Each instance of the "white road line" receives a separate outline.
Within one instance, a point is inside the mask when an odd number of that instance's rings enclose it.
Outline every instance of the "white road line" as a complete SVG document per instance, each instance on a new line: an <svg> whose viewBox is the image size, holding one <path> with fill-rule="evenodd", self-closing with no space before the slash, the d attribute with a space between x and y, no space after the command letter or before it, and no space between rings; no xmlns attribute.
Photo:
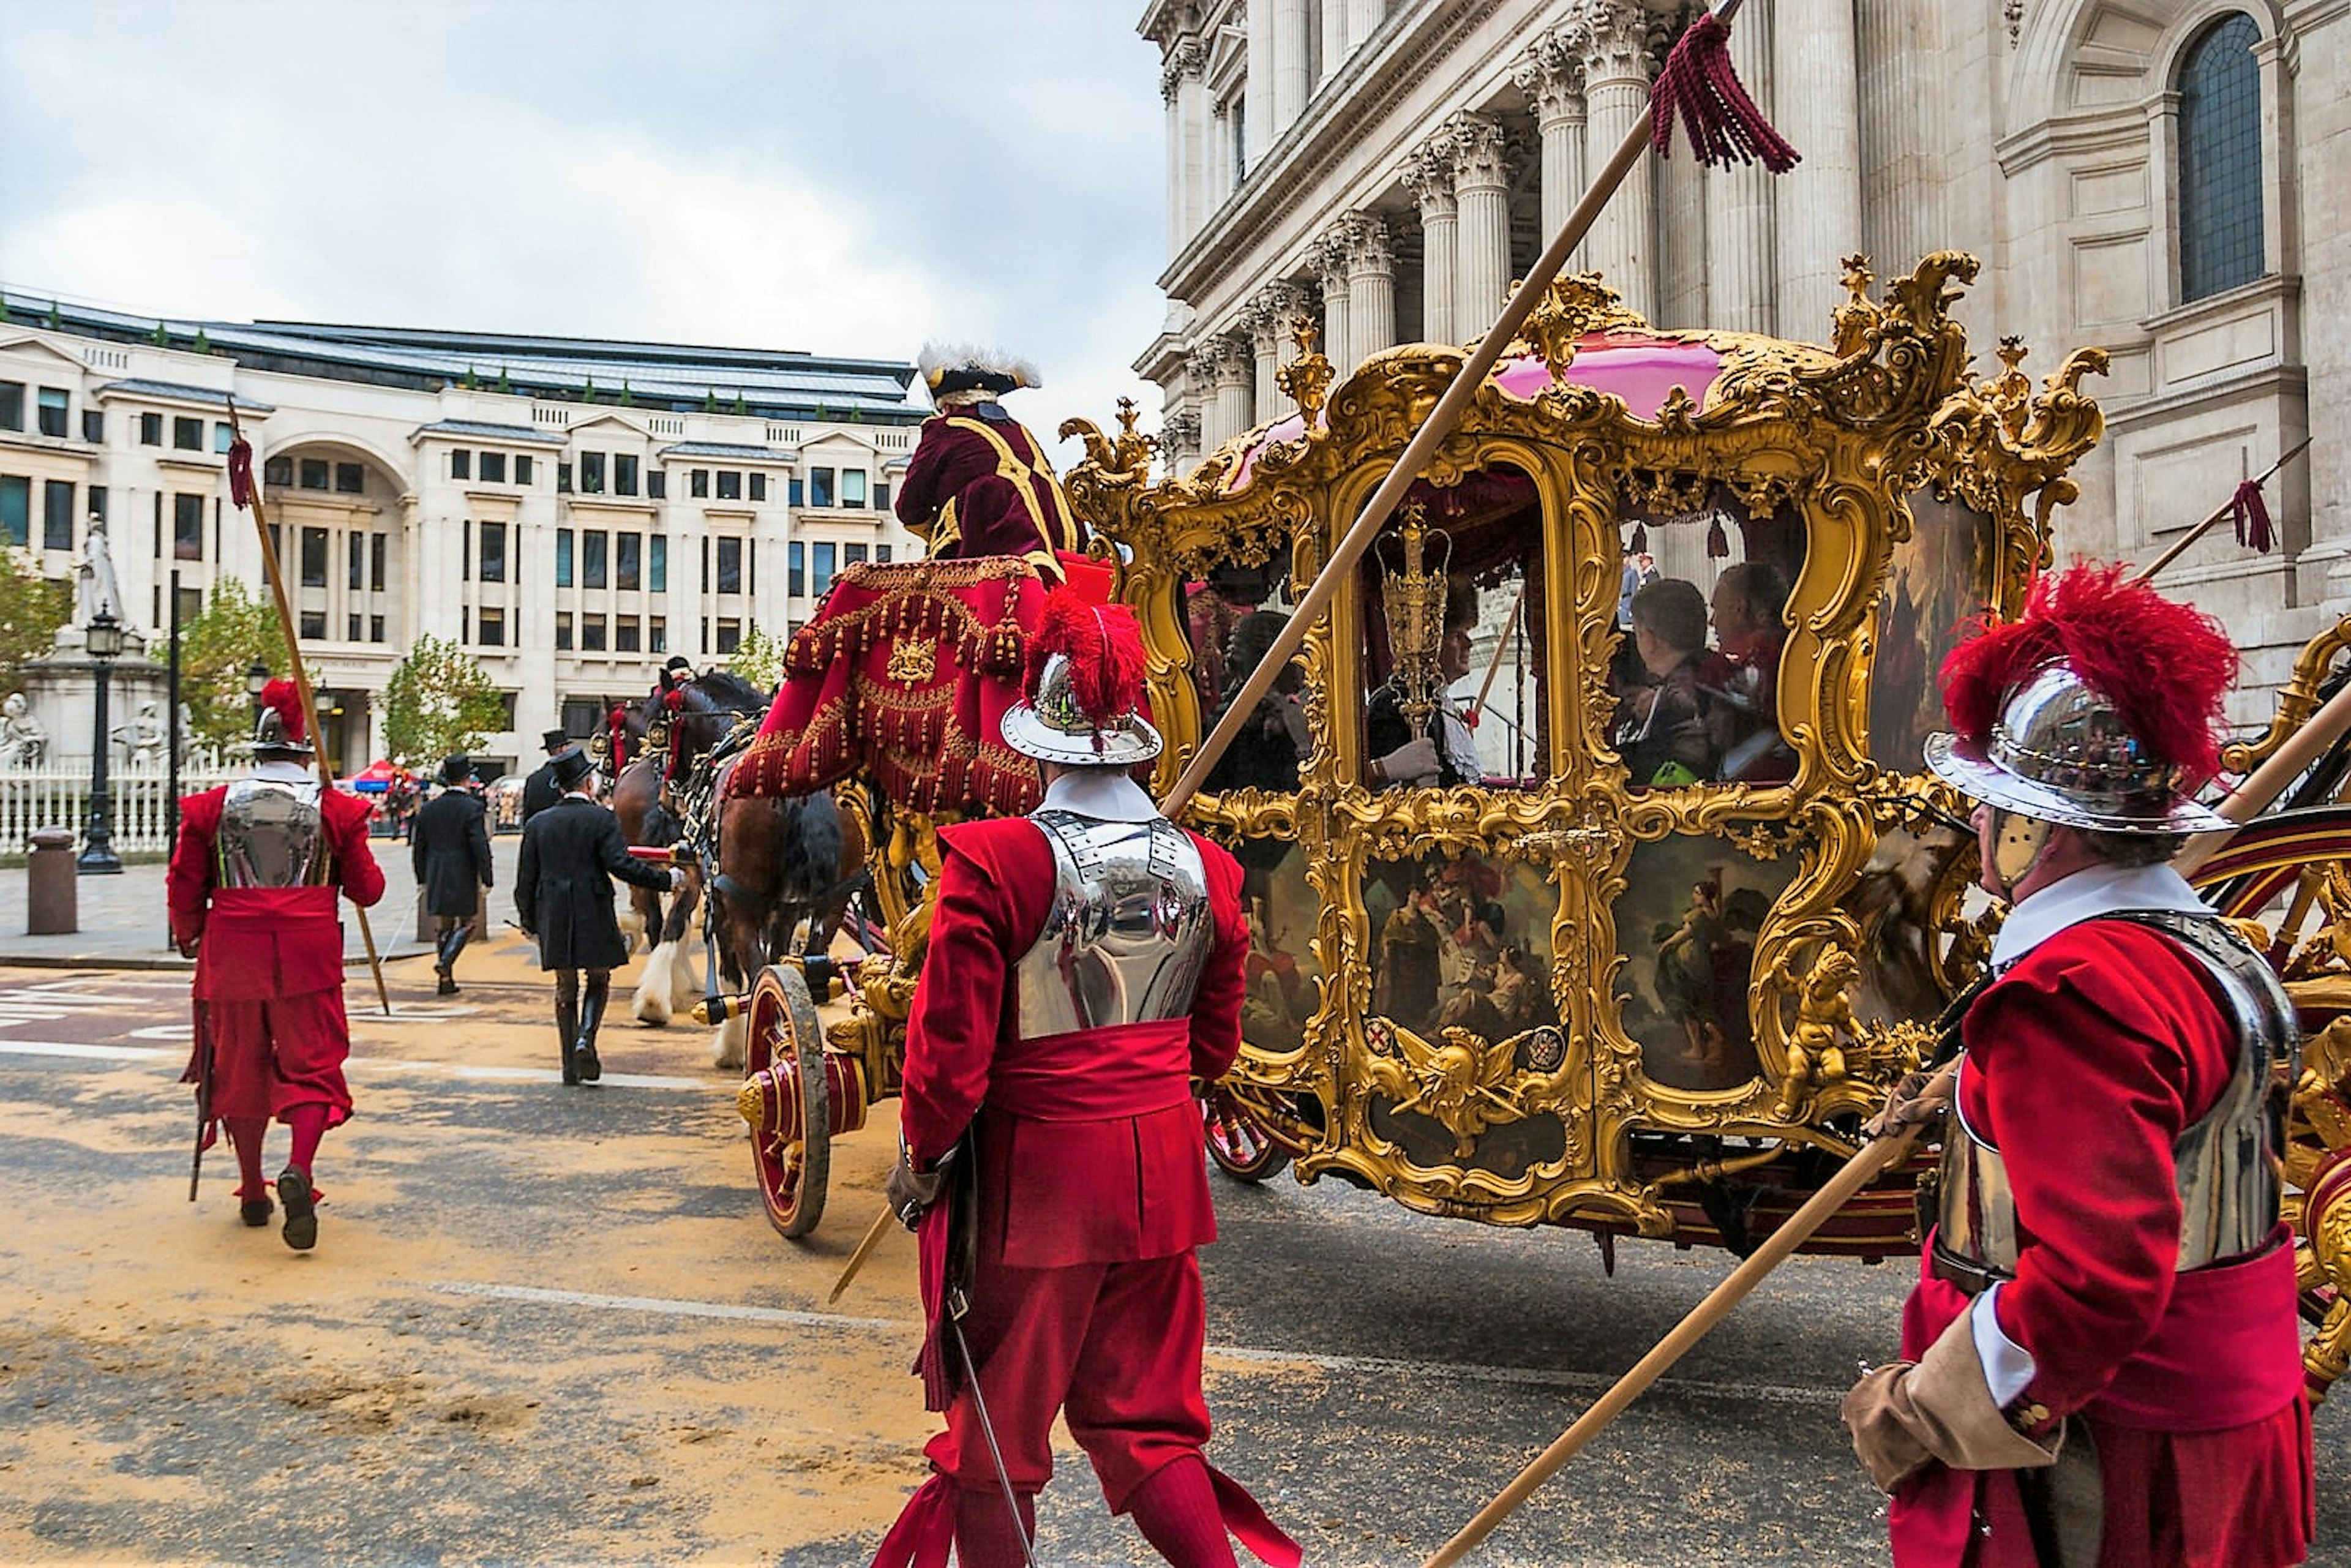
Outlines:
<svg viewBox="0 0 2351 1568"><path fill-rule="evenodd" d="M1328 1373L1363 1378L1468 1381L1520 1386L1598 1391L1611 1388L1618 1379L1604 1374L1344 1355L1209 1343L1205 1350L1209 1360L1264 1365L1306 1366ZM774 1323L813 1328L857 1328L912 1332L920 1327L914 1321L851 1317L826 1313L675 1299L638 1297L474 1282L433 1282L424 1288L442 1293L555 1305L580 1306L674 1316ZM1807 1406L1822 1406L1843 1398L1845 1389L1659 1379L1654 1387L1699 1398Z"/></svg>
<svg viewBox="0 0 2351 1568"><path fill-rule="evenodd" d="M913 1320L882 1319L695 1301L628 1296L461 1281L433 1282L425 1287L434 1292L543 1304L579 1306L676 1316L766 1322L804 1327L912 1331L920 1326Z"/></svg>
<svg viewBox="0 0 2351 1568"><path fill-rule="evenodd" d="M350 1070L398 1072L405 1076L499 1082L559 1083L559 1070L426 1061L353 1056L345 1063ZM15 1054L107 1061L131 1061L183 1058L183 1050L0 1038L0 1056ZM695 1091L716 1096L732 1093L732 1086L722 1080L705 1080L675 1076L606 1073L600 1082L613 1087Z"/></svg>

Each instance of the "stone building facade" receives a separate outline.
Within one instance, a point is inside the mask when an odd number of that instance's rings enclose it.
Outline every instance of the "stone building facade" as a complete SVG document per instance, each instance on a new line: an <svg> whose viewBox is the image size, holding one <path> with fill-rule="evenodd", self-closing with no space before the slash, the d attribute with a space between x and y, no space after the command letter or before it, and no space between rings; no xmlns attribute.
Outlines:
<svg viewBox="0 0 2351 1568"><path fill-rule="evenodd" d="M1825 340L1846 255L1864 252L1887 275L1937 248L1968 249L1985 263L1962 312L1985 358L1998 335L2022 333L2043 371L2082 343L2109 350L2108 440L2077 472L2084 495L2060 521L2060 553L2147 560L2306 434L2315 441L2269 488L2281 549L2256 558L2219 529L2166 572L2165 583L2223 617L2249 651L2244 719L2256 718L2296 646L2351 609L2351 0L1773 0L1746 6L1732 28L1741 79L1803 160L1790 174L1698 169L1685 155L1640 163L1571 265L1596 270L1654 322ZM1475 341L1606 158L1645 112L1649 82L1688 5L1640 0L1151 0L1138 30L1161 48L1168 145L1169 315L1135 368L1165 390L1164 443L1178 464L1288 410L1272 373L1295 350L1285 322L1305 308L1341 370L1399 340Z"/></svg>
<svg viewBox="0 0 2351 1568"><path fill-rule="evenodd" d="M256 530L226 499L229 397L253 445L302 643L319 674L323 731L340 766L360 768L382 752L381 691L414 639L428 632L461 643L507 693L511 726L483 747L491 763L534 765L543 729L589 734L612 702L643 695L671 653L704 667L731 653L748 627L780 635L807 619L835 572L852 561L911 558L921 547L891 516L890 496L926 413L911 363L667 345L277 323L157 322L7 293L0 323L0 535L52 576L71 576L92 515L103 516L129 620L160 663L174 572L186 618L225 577L267 592ZM52 722L65 754L78 727Z"/></svg>

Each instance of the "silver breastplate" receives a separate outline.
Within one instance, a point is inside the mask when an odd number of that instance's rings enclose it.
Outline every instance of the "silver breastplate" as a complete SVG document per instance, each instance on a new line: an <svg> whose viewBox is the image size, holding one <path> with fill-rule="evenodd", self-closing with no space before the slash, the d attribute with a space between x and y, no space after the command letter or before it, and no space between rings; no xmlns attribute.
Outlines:
<svg viewBox="0 0 2351 1568"><path fill-rule="evenodd" d="M217 884L223 887L281 888L298 886L315 882L325 852L319 784L248 778L229 785L216 841Z"/></svg>
<svg viewBox="0 0 2351 1568"><path fill-rule="evenodd" d="M1082 1030L1186 1017L1214 939L1213 925L1201 856L1188 835L1163 819L1136 822L1098 821L1059 810L1041 810L1030 818L1044 832L1054 857L1055 885L1052 902L1039 938L1016 965L1020 1038L1033 1040Z"/></svg>
<svg viewBox="0 0 2351 1568"><path fill-rule="evenodd" d="M2183 1213L2178 1270L2184 1272L2253 1251L2263 1244L2279 1220L2283 1141L2282 1082L2291 1083L2298 1070L2300 1033L2293 1006L2262 957L2237 940L2217 920L2158 912L2133 912L2116 916L2154 926L2180 943L2213 977L2241 1044L2235 1071L2212 1109L2180 1133L2174 1144L2175 1178ZM1986 1281L2013 1278L2020 1249L2014 1197L2000 1150L1966 1121L1954 1098L1955 1130L1946 1140L1941 1168L1937 1255L1948 1276L1970 1275Z"/></svg>

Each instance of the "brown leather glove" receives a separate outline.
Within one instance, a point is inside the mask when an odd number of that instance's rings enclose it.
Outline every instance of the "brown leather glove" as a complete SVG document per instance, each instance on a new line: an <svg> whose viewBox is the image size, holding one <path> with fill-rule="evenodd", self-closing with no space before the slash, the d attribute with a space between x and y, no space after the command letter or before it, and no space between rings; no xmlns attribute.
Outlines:
<svg viewBox="0 0 2351 1568"><path fill-rule="evenodd" d="M2053 1463L2063 1437L2061 1427L2047 1445L2022 1434L1993 1401L1974 1345L1970 1314L1962 1313L1938 1339L1918 1363L1898 1362L1872 1370L1847 1393L1840 1412L1851 1433L1855 1452L1880 1490L1889 1493L1932 1459L1959 1469L2008 1469L2038 1468Z"/></svg>
<svg viewBox="0 0 2351 1568"><path fill-rule="evenodd" d="M1923 1070L1907 1074L1894 1086L1879 1113L1863 1125L1863 1135L1871 1140L1896 1135L1906 1129L1937 1121L1948 1112L1955 1096L1956 1071L1930 1072Z"/></svg>
<svg viewBox="0 0 2351 1568"><path fill-rule="evenodd" d="M909 1231L916 1228L925 1211L938 1199L946 1179L943 1171L922 1173L913 1170L910 1155L902 1145L900 1157L885 1182L885 1199Z"/></svg>

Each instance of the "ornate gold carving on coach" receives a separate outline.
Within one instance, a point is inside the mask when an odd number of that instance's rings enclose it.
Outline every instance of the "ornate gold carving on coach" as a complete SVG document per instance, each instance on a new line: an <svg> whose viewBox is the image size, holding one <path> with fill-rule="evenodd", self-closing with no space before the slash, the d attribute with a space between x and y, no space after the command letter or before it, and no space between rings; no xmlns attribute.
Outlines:
<svg viewBox="0 0 2351 1568"><path fill-rule="evenodd" d="M1614 329L1646 330L1649 322L1641 313L1624 305L1621 296L1608 286L1597 271L1556 276L1543 298L1531 312L1510 349L1531 353L1541 359L1555 377L1562 377L1574 358L1575 344L1585 336Z"/></svg>
<svg viewBox="0 0 2351 1568"><path fill-rule="evenodd" d="M937 643L926 641L902 641L893 645L885 669L885 677L891 682L910 686L926 687L935 679Z"/></svg>
<svg viewBox="0 0 2351 1568"><path fill-rule="evenodd" d="M2289 679L2279 694L2277 710L2268 731L2255 740L2224 747L2222 757L2223 770L2232 773L2249 772L2274 753L2285 737L2302 727L2317 709L2323 698L2325 684L2351 644L2351 616L2347 616L2310 641L2297 656Z"/></svg>
<svg viewBox="0 0 2351 1568"><path fill-rule="evenodd" d="M1296 404L1307 426L1312 426L1322 409L1326 393L1334 375L1331 361L1317 350L1318 329L1311 319L1301 314L1293 320L1292 336L1300 356L1277 370L1275 379L1280 390Z"/></svg>

